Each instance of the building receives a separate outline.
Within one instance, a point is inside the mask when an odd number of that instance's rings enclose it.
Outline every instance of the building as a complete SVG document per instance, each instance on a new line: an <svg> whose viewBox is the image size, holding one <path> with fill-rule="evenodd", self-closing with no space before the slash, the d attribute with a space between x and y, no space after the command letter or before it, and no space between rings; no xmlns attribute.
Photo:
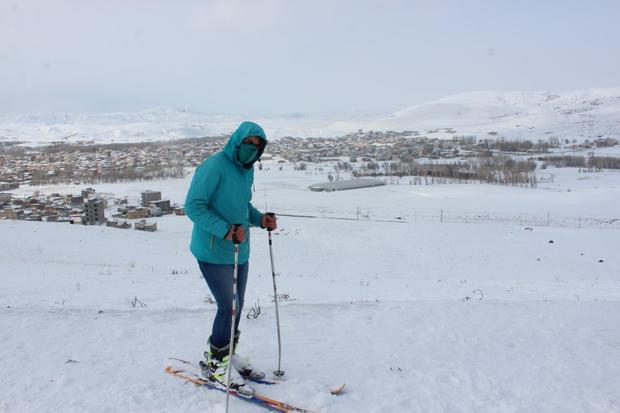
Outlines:
<svg viewBox="0 0 620 413"><path fill-rule="evenodd" d="M162 215L162 210L158 207L153 204L150 204L152 205L148 208L149 210L149 216L154 217L161 217Z"/></svg>
<svg viewBox="0 0 620 413"><path fill-rule="evenodd" d="M131 225L126 221L122 221L122 222L110 220L108 221L106 221L106 226L109 227L123 229L127 229L131 227Z"/></svg>
<svg viewBox="0 0 620 413"><path fill-rule="evenodd" d="M170 200L159 200L157 201L152 201L151 204L159 208L160 209L162 214L169 214L173 212Z"/></svg>
<svg viewBox="0 0 620 413"><path fill-rule="evenodd" d="M11 219L15 220L20 219L24 219L24 211L10 208L6 208L8 209L0 209L0 219Z"/></svg>
<svg viewBox="0 0 620 413"><path fill-rule="evenodd" d="M148 207L150 202L158 201L162 200L161 192L159 191L154 191L148 190L141 193L141 205L144 207Z"/></svg>
<svg viewBox="0 0 620 413"><path fill-rule="evenodd" d="M84 203L84 196L72 196L71 195L70 200L71 207L83 207Z"/></svg>
<svg viewBox="0 0 620 413"><path fill-rule="evenodd" d="M134 229L143 231L154 232L157 230L157 224L156 222L152 223L147 223L146 220L142 220L134 224Z"/></svg>
<svg viewBox="0 0 620 413"><path fill-rule="evenodd" d="M0 191L10 190L19 188L19 184L14 182L0 182Z"/></svg>
<svg viewBox="0 0 620 413"><path fill-rule="evenodd" d="M55 223L62 223L69 222L69 218L62 216L54 215L56 216L47 216L45 220L46 222Z"/></svg>
<svg viewBox="0 0 620 413"><path fill-rule="evenodd" d="M147 208L135 208L137 209L132 209L127 211L126 214L126 218L129 219L138 219L145 218L149 216L149 209Z"/></svg>
<svg viewBox="0 0 620 413"><path fill-rule="evenodd" d="M85 223L85 219L84 215L80 214L71 214L69 217L69 223L72 224L83 224Z"/></svg>
<svg viewBox="0 0 620 413"><path fill-rule="evenodd" d="M41 222L42 220L42 215L38 212L40 211L32 210L27 210L25 211L24 212L24 219L28 221L36 221Z"/></svg>
<svg viewBox="0 0 620 413"><path fill-rule="evenodd" d="M355 189L366 188L386 185L384 182L372 179L353 179L351 180L346 180L329 182L311 185L309 188L312 191L318 192L323 191L335 191Z"/></svg>
<svg viewBox="0 0 620 413"><path fill-rule="evenodd" d="M105 223L104 208L104 203L102 199L98 197L93 197L95 198L88 199L84 204L85 220L87 225L97 225Z"/></svg>
<svg viewBox="0 0 620 413"><path fill-rule="evenodd" d="M90 187L86 189L81 191L81 195L84 201L88 199L96 196L96 192L94 188L90 188Z"/></svg>
<svg viewBox="0 0 620 413"><path fill-rule="evenodd" d="M9 202L11 199L11 194L9 193L0 193L0 205L2 205Z"/></svg>

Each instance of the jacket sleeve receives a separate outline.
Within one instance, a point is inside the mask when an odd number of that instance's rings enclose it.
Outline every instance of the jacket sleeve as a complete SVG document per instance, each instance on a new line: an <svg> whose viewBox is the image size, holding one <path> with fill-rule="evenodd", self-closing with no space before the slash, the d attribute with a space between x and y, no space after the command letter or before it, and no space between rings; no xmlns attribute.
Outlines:
<svg viewBox="0 0 620 413"><path fill-rule="evenodd" d="M252 192L250 189L250 201L248 202L249 218L250 224L262 228L261 222L263 214L256 208L255 208L251 202L252 196Z"/></svg>
<svg viewBox="0 0 620 413"><path fill-rule="evenodd" d="M224 239L227 233L230 225L215 212L210 209L211 197L217 188L220 181L220 173L213 163L205 162L196 169L185 201L185 210L187 215L193 223L203 230Z"/></svg>
<svg viewBox="0 0 620 413"><path fill-rule="evenodd" d="M257 209L253 206L251 202L248 203L249 212L250 224L262 228L261 221L263 214Z"/></svg>

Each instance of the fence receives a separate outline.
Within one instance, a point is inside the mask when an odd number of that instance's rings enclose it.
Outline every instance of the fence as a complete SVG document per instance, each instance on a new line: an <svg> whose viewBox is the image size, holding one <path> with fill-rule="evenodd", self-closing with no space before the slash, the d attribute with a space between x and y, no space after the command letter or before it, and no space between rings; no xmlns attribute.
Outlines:
<svg viewBox="0 0 620 413"><path fill-rule="evenodd" d="M272 211L284 216L295 216L305 218L319 218L349 220L359 220L383 222L408 223L417 222L460 223L498 223L528 226L539 226L573 228L603 228L620 229L620 218L586 217L574 217L557 215L549 212L540 214L524 213L511 213L460 211L443 209L419 209L397 210L360 208L350 209L319 206L303 206L288 204L265 204L266 210Z"/></svg>

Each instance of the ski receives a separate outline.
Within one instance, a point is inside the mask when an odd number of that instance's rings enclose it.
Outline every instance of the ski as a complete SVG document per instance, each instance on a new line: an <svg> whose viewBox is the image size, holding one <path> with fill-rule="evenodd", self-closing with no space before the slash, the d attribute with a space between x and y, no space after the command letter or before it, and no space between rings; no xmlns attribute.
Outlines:
<svg viewBox="0 0 620 413"><path fill-rule="evenodd" d="M254 383L266 385L277 385L286 382L286 379L278 378L269 378L257 379L247 376L243 376L246 380ZM338 386L332 387L327 389L331 395L339 395L343 394L346 386L346 383ZM195 369L201 370L199 366L189 361L184 360L176 358L170 358L170 360L177 361L191 367Z"/></svg>
<svg viewBox="0 0 620 413"><path fill-rule="evenodd" d="M225 393L227 388L223 388L211 383L196 376L188 374L181 370L174 369L170 366L166 366L165 372L174 376L207 388L220 391ZM236 398L242 400L256 404L272 411L285 412L289 412L289 410L272 405L254 396L249 397L243 396L234 390L231 389L230 394Z"/></svg>
<svg viewBox="0 0 620 413"><path fill-rule="evenodd" d="M229 393L235 398L256 404L272 411L291 413L291 412L306 413L312 413L310 410L298 407L282 401L276 400L256 392L251 396L246 396L239 393L232 388ZM201 386L220 391L226 394L227 388L202 378L198 375L181 367L175 367L171 365L167 365L164 369L166 373ZM171 359L169 360L179 361L190 366L195 368L194 364L178 359Z"/></svg>
<svg viewBox="0 0 620 413"><path fill-rule="evenodd" d="M271 385L275 385L283 383L286 383L287 379L277 378L267 378L259 380L254 380L248 377L247 380L252 381L256 383ZM346 384L344 383L340 385L333 387L324 386L329 393L335 396L343 394L345 392Z"/></svg>

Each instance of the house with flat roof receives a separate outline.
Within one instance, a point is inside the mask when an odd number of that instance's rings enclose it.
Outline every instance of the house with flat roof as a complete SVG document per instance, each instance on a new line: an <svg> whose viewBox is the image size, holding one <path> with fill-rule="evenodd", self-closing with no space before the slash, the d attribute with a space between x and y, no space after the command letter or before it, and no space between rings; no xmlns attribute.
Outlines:
<svg viewBox="0 0 620 413"><path fill-rule="evenodd" d="M157 222L149 223L144 219L134 224L134 229L143 231L154 232L157 230Z"/></svg>

